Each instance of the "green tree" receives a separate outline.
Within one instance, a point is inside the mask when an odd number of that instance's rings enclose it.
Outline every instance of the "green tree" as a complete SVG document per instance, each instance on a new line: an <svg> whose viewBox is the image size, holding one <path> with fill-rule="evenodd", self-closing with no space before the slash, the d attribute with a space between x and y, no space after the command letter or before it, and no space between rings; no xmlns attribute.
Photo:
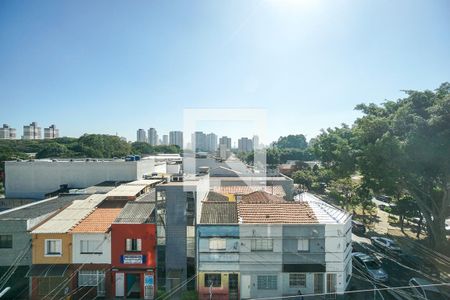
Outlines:
<svg viewBox="0 0 450 300"><path fill-rule="evenodd" d="M37 153L36 154L36 158L40 159L41 158L60 158L69 157L73 156L73 152L68 150L68 149L65 145L56 143L50 143L52 144L48 144L44 147Z"/></svg>
<svg viewBox="0 0 450 300"><path fill-rule="evenodd" d="M309 190L311 190L313 183L316 182L315 178L312 171L308 169L303 169L293 173L292 177L295 183L299 184L305 187Z"/></svg>
<svg viewBox="0 0 450 300"><path fill-rule="evenodd" d="M342 127L338 128L323 130L321 134L315 139L313 146L314 152L316 156L326 168L334 172L336 177L343 178L348 177L354 173L356 169L356 164L357 152L355 149L355 139L351 128L343 123Z"/></svg>
<svg viewBox="0 0 450 300"><path fill-rule="evenodd" d="M303 134L298 134L296 135L291 135L280 137L277 142L274 143L277 148L286 149L290 148L295 149L306 149L308 145L306 138Z"/></svg>
<svg viewBox="0 0 450 300"><path fill-rule="evenodd" d="M450 197L450 83L444 83L436 91L406 91L406 97L395 101L389 101L381 105L358 105L357 109L363 112L364 116L357 120L354 127L354 133L357 138L358 164L364 181L372 187L392 189L392 186L398 185L412 196L426 219L427 229L433 245L437 248L442 249L446 246L445 220L449 213Z"/></svg>

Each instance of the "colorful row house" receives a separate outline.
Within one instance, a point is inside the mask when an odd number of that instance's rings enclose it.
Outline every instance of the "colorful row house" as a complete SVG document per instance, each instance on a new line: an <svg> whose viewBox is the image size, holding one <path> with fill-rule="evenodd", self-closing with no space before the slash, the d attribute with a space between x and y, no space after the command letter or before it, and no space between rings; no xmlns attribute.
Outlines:
<svg viewBox="0 0 450 300"><path fill-rule="evenodd" d="M27 275L30 279L30 289L29 294L31 299L56 298L84 299L121 297L122 298L136 298L153 299L155 292L156 247L155 200L154 186L159 180L139 180L122 185L107 193L90 195L83 200L75 200L72 204L43 222L32 231L32 265Z"/></svg>
<svg viewBox="0 0 450 300"><path fill-rule="evenodd" d="M299 201L285 201L281 198L260 191L243 196L238 202L222 201L216 197L203 203L200 222L197 227L197 264L198 272L197 289L200 299L243 299L303 295L323 293L342 294L348 285L351 275L351 215L306 193Z"/></svg>
<svg viewBox="0 0 450 300"><path fill-rule="evenodd" d="M36 228L31 232L32 238L32 265L27 276L30 277L30 289L29 294L31 299L40 299L46 297L61 297L70 295L74 290L72 283L72 278L77 274L73 266L73 257L72 236L70 232L78 223L92 213L99 204L102 203L106 196L94 194L83 200L76 200L69 206Z"/></svg>
<svg viewBox="0 0 450 300"><path fill-rule="evenodd" d="M127 203L113 223L111 227L112 231L112 258L113 296L117 297L147 299L153 299L156 292L156 234L155 211L155 203L147 201L136 201Z"/></svg>

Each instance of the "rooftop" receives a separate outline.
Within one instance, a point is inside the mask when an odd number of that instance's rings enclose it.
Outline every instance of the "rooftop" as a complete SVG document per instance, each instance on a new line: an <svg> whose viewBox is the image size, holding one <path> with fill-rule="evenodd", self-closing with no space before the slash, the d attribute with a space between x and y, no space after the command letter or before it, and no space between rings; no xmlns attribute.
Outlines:
<svg viewBox="0 0 450 300"><path fill-rule="evenodd" d="M207 201L202 204L201 218L200 223L203 224L238 224L237 206L236 202L222 201L224 202L216 201Z"/></svg>
<svg viewBox="0 0 450 300"><path fill-rule="evenodd" d="M134 197L142 192L146 187L146 185L134 185L124 184L119 186L107 193L107 197Z"/></svg>
<svg viewBox="0 0 450 300"><path fill-rule="evenodd" d="M346 222L351 216L349 213L343 210L325 202L317 197L309 193L303 193L296 196L295 201L302 203L307 203L312 209L317 218L320 223L331 224L341 224Z"/></svg>
<svg viewBox="0 0 450 300"><path fill-rule="evenodd" d="M224 195L213 191L209 191L207 198L207 202L208 201L225 202L229 200L228 197Z"/></svg>
<svg viewBox="0 0 450 300"><path fill-rule="evenodd" d="M141 201L134 202L128 202L114 221L114 223L131 224L136 224L155 223L155 214L153 213L155 206L155 202Z"/></svg>
<svg viewBox="0 0 450 300"><path fill-rule="evenodd" d="M76 226L70 230L73 233L80 233L84 232L97 233L104 233L108 231L111 225L120 213L123 207L123 202L115 202L111 201L105 204L98 207L89 215Z"/></svg>
<svg viewBox="0 0 450 300"><path fill-rule="evenodd" d="M238 203L237 207L239 220L240 225L241 224L308 224L319 223L311 207L306 203L294 203L285 201L287 203L270 203L256 204Z"/></svg>
<svg viewBox="0 0 450 300"><path fill-rule="evenodd" d="M0 212L0 220L26 220L36 218L59 210L70 205L75 200L82 200L87 198L91 195L81 194L79 195L66 195L60 196L38 201L11 209Z"/></svg>
<svg viewBox="0 0 450 300"><path fill-rule="evenodd" d="M69 231L82 220L90 214L105 198L105 194L95 194L91 195L84 200L75 200L72 204L44 223L31 232L33 233L65 233Z"/></svg>
<svg viewBox="0 0 450 300"><path fill-rule="evenodd" d="M140 179L142 180L138 180L127 183L124 185L131 186L149 186L154 185L160 182L162 180L158 179Z"/></svg>
<svg viewBox="0 0 450 300"><path fill-rule="evenodd" d="M273 186L259 185L246 185L240 186L234 185L232 186L222 186L214 187L212 191L223 194L231 194L244 195L249 194L256 191L264 191L271 194L281 197L287 196L282 186L277 185Z"/></svg>
<svg viewBox="0 0 450 300"><path fill-rule="evenodd" d="M256 191L246 195L243 195L240 201L240 203L254 204L265 203L293 203L287 201L281 197L268 193L265 191Z"/></svg>

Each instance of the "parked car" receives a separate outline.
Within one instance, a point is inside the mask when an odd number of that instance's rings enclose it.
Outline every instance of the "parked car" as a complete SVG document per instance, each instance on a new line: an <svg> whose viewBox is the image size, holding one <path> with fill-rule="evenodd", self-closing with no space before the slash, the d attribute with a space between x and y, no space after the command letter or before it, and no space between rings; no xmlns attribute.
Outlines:
<svg viewBox="0 0 450 300"><path fill-rule="evenodd" d="M353 252L352 256L355 268L359 269L366 274L372 279L376 281L383 282L388 282L388 275L385 270L381 267L381 263L374 257L361 252Z"/></svg>
<svg viewBox="0 0 450 300"><path fill-rule="evenodd" d="M436 286L429 286L434 283L424 278L414 277L409 280L409 286L411 286L411 291L413 295L419 299L430 300L441 300L450 299L450 295L449 294L439 290Z"/></svg>
<svg viewBox="0 0 450 300"><path fill-rule="evenodd" d="M405 265L413 269L419 270L420 271L430 276L437 277L441 276L440 275L440 271L439 270L435 265L428 261L416 255L406 254L402 254L400 257L400 262Z"/></svg>
<svg viewBox="0 0 450 300"><path fill-rule="evenodd" d="M354 234L361 235L365 234L366 230L366 229L365 225L361 222L353 220L352 221L352 231Z"/></svg>
<svg viewBox="0 0 450 300"><path fill-rule="evenodd" d="M396 242L391 239L382 237L371 237L371 241L372 245L379 249L394 255L399 255L403 254L401 249Z"/></svg>

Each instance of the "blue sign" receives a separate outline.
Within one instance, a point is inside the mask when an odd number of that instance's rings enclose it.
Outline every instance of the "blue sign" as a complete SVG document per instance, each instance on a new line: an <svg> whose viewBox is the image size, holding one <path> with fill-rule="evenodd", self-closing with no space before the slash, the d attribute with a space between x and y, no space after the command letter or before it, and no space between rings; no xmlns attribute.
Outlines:
<svg viewBox="0 0 450 300"><path fill-rule="evenodd" d="M146 273L144 283L145 286L153 286L154 284L154 279L153 275L147 275Z"/></svg>

